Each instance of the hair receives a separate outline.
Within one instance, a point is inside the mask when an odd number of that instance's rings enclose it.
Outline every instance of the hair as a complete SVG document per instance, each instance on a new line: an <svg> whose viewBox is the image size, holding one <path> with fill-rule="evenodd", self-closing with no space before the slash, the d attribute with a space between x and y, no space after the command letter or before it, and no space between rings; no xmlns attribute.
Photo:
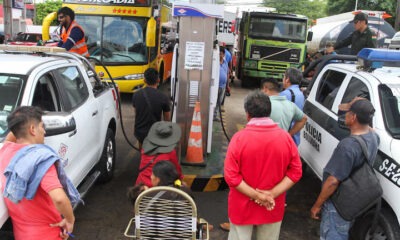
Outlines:
<svg viewBox="0 0 400 240"><path fill-rule="evenodd" d="M74 21L75 17L75 13L74 12L71 8L67 7L63 7L61 8L57 11L57 15L59 15L61 13L65 15L65 16L69 16L71 19L71 21Z"/></svg>
<svg viewBox="0 0 400 240"><path fill-rule="evenodd" d="M253 91L247 95L244 101L244 108L246 112L251 118L255 117L253 118L269 117L271 112L271 103L269 97L265 94L259 90L255 90L257 91Z"/></svg>
<svg viewBox="0 0 400 240"><path fill-rule="evenodd" d="M43 111L38 107L30 106L23 106L16 108L7 118L7 123L10 130L14 135L17 138L19 138L27 136L29 124L33 122L37 124L41 122L42 120Z"/></svg>
<svg viewBox="0 0 400 240"><path fill-rule="evenodd" d="M161 160L156 163L153 167L152 171L154 176L158 177L160 180L158 186L175 186L175 181L179 179L179 175L176 169L176 168L170 161L166 160Z"/></svg>
<svg viewBox="0 0 400 240"><path fill-rule="evenodd" d="M285 72L285 75L289 80L291 84L300 84L301 81L303 77L301 71L299 69L290 67L292 68L288 68Z"/></svg>
<svg viewBox="0 0 400 240"><path fill-rule="evenodd" d="M329 43L326 43L325 47L328 48L332 47L335 45L331 42L327 42Z"/></svg>
<svg viewBox="0 0 400 240"><path fill-rule="evenodd" d="M280 91L280 86L276 79L272 78L267 78L269 79L262 79L261 82L261 88L265 88L264 87L271 91L278 92Z"/></svg>
<svg viewBox="0 0 400 240"><path fill-rule="evenodd" d="M157 70L153 68L148 68L144 73L144 80L147 85L154 85L156 84L158 79L159 79L159 75Z"/></svg>
<svg viewBox="0 0 400 240"><path fill-rule="evenodd" d="M219 48L219 52L224 54L225 56L225 47L221 46Z"/></svg>

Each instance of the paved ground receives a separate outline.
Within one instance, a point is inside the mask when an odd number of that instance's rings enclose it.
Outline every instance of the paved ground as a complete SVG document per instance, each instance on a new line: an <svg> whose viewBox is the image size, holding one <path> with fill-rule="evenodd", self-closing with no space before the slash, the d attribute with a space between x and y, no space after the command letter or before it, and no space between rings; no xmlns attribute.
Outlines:
<svg viewBox="0 0 400 240"><path fill-rule="evenodd" d="M85 199L85 205L77 208L76 213L75 239L88 240L103 240L126 239L123 235L126 225L132 216L132 208L126 197L126 189L133 184L136 178L139 161L139 154L127 144L123 137L121 129L117 132L117 144L118 159L114 179L107 184L94 186ZM318 240L318 222L309 219L309 210L318 193L320 186L320 181L312 174L307 171L302 179L290 192L287 201L288 205L283 223L280 240ZM210 239L217 240L226 240L228 234L218 228L218 224L227 220L227 200L228 190L216 192L194 192L200 215L214 225L214 229L210 234ZM226 98L225 122L230 136L246 123L243 107L243 99L249 90L234 87L231 97ZM133 141L133 114L129 95L123 95L123 120L128 137Z"/></svg>

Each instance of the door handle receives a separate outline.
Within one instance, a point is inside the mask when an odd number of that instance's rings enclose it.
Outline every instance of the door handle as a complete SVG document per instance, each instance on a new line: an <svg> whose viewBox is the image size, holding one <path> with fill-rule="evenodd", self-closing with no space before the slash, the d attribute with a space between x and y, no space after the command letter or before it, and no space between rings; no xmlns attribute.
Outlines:
<svg viewBox="0 0 400 240"><path fill-rule="evenodd" d="M93 116L97 115L98 114L98 110L97 110L93 112L92 115Z"/></svg>
<svg viewBox="0 0 400 240"><path fill-rule="evenodd" d="M68 137L72 137L73 136L77 133L77 129L76 128L73 132L68 135Z"/></svg>

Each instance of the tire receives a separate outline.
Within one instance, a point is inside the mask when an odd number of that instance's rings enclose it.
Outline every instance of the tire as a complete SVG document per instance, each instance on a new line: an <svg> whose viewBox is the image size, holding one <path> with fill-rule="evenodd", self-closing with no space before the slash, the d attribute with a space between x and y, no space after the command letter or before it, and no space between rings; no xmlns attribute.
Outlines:
<svg viewBox="0 0 400 240"><path fill-rule="evenodd" d="M360 217L356 219L355 223L350 231L350 239L355 240L396 240L400 239L400 229L399 224L395 215L392 211L386 208L382 208L378 216L378 221L377 226L373 234L371 236L369 233L371 225L375 211L375 208L369 211Z"/></svg>
<svg viewBox="0 0 400 240"><path fill-rule="evenodd" d="M113 130L109 128L107 131L103 149L101 157L99 162L97 168L101 173L98 179L99 184L100 183L104 183L108 182L112 179L115 166L116 150L115 140L115 136Z"/></svg>

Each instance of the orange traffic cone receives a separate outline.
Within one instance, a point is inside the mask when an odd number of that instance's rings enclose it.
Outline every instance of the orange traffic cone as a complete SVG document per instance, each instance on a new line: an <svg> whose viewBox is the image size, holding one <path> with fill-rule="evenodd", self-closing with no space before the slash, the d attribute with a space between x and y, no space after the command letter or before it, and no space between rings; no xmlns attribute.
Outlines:
<svg viewBox="0 0 400 240"><path fill-rule="evenodd" d="M190 132L189 137L186 157L186 161L182 162L182 164L193 165L205 165L203 157L202 130L201 121L200 106L200 102L196 102L196 104L194 110Z"/></svg>

